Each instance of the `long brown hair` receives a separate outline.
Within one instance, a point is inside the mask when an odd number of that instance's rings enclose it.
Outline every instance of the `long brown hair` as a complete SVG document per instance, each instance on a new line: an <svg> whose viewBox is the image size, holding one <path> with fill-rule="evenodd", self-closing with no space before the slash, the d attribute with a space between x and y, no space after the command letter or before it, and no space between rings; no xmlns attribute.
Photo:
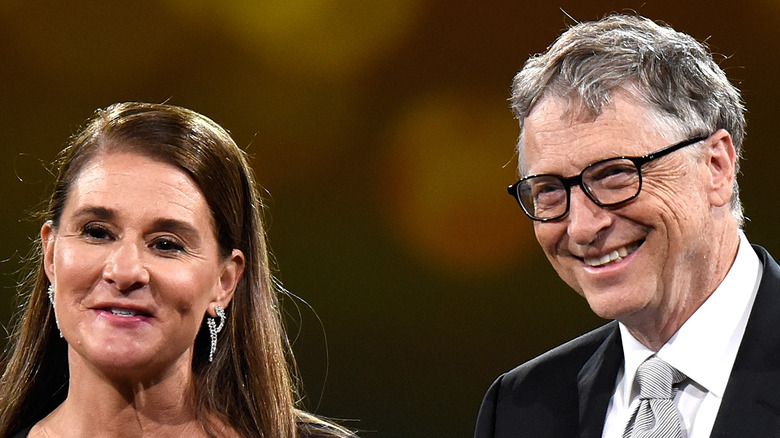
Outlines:
<svg viewBox="0 0 780 438"><path fill-rule="evenodd" d="M175 166L188 174L200 189L210 208L222 257L237 247L246 256L246 267L227 312L226 328L220 335L218 348L212 363L208 363L209 335L204 323L196 339L192 367L195 378L195 404L198 415L209 433L216 436L219 423L230 426L245 436L261 436L265 438L290 438L314 425L322 436L343 436L346 431L296 408L296 393L290 369L292 356L281 321L276 287L271 276L262 220L262 207L253 174L246 156L224 129L209 119L191 110L166 104L120 103L98 111L60 154L57 160L58 174L44 219L49 220L57 227L71 187L83 168L99 153L117 150L135 152ZM41 250L38 244L29 276L21 287L26 307L12 335L0 384L0 436L7 436L42 419L65 399L68 387L67 344L60 336L54 321L53 309L45 295L50 283L43 270Z"/></svg>

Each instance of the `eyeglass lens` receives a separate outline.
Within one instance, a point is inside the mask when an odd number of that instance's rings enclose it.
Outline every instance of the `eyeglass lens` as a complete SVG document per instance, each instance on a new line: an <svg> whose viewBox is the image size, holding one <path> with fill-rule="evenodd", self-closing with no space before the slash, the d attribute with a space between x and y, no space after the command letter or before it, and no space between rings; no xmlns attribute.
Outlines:
<svg viewBox="0 0 780 438"><path fill-rule="evenodd" d="M626 201L636 196L640 189L640 176L636 166L631 160L623 158L618 158L592 164L582 172L580 185L588 197L597 204L603 206L615 205ZM517 187L517 197L523 208L530 216L540 219L550 219L562 216L568 211L569 206L570 186L578 182L579 178L570 178L568 183L560 177L553 175L543 175L529 178L520 182Z"/></svg>

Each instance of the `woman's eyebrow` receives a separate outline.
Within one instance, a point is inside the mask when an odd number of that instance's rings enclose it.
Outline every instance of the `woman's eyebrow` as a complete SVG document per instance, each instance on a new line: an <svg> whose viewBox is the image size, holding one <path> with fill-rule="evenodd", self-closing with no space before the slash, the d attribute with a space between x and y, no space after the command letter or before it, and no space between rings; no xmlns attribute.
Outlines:
<svg viewBox="0 0 780 438"><path fill-rule="evenodd" d="M116 217L116 213L115 210L109 208L97 206L91 206L87 205L76 210L74 213L73 217L77 219L84 217L93 217L102 220L110 220Z"/></svg>
<svg viewBox="0 0 780 438"><path fill-rule="evenodd" d="M158 218L152 222L150 230L157 231L167 231L178 235L194 244L199 244L201 240L200 234L197 228L188 222L173 218ZM114 219L118 216L117 212L113 209L99 206L84 206L76 211L73 216L77 220L83 218L94 218L100 220L110 221Z"/></svg>
<svg viewBox="0 0 780 438"><path fill-rule="evenodd" d="M192 244L196 245L200 244L201 240L200 234L197 228L188 222L172 218L157 218L152 224L152 230L159 231L166 231L171 232L179 236L188 241Z"/></svg>

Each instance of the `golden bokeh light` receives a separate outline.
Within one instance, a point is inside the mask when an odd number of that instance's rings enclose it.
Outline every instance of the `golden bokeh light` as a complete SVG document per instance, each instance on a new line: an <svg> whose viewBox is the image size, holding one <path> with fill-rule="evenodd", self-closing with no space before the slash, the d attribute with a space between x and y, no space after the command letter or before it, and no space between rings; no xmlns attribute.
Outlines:
<svg viewBox="0 0 780 438"><path fill-rule="evenodd" d="M444 273L469 276L490 274L523 260L534 243L530 224L503 189L514 179L512 152L517 129L509 111L500 103L483 101L479 98L453 95L427 96L411 104L394 123L390 136L388 157L385 161L385 216L398 239L426 265L436 267Z"/></svg>
<svg viewBox="0 0 780 438"><path fill-rule="evenodd" d="M172 8L180 12L194 14L209 22L219 21L237 40L262 53L267 64L287 74L331 78L346 78L359 71L372 60L379 58L400 45L416 26L422 3L414 0L388 0L380 2L357 2L353 0L287 0L265 1L241 0L226 2L212 2L205 0L168 0Z"/></svg>

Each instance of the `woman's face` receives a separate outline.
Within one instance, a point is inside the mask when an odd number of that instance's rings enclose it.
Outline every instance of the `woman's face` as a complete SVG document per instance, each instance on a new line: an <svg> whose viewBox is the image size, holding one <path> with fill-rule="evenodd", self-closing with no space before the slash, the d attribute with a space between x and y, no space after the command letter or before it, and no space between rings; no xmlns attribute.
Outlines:
<svg viewBox="0 0 780 438"><path fill-rule="evenodd" d="M188 175L177 168L136 153L109 152L97 156L83 169L70 189L58 229L48 222L41 228L45 271L55 290L55 308L61 331L69 345L69 360L71 368L83 366L129 378L141 378L177 369L190 371L194 340L206 313L214 317L216 305L227 307L243 271L245 256L237 249L226 259L220 257L211 214L204 196Z"/></svg>

